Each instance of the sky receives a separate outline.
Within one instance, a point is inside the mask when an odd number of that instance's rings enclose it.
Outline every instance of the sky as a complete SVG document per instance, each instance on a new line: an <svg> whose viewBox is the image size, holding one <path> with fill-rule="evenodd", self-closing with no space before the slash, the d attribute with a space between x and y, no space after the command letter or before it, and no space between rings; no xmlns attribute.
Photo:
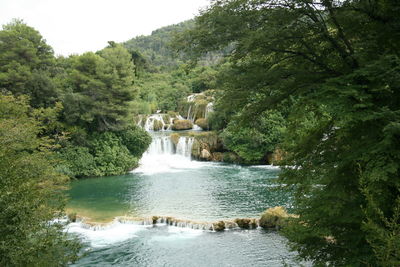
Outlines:
<svg viewBox="0 0 400 267"><path fill-rule="evenodd" d="M107 41L114 41L119 42L126 41L136 36L143 35L149 35L152 31L164 26L178 23L192 18L199 13L199 9L204 8L208 5L209 0L0 0L0 25L8 24L13 18L21 19L26 23L40 32L49 45L53 47L56 55L80 54L89 51L97 51L107 46Z"/></svg>

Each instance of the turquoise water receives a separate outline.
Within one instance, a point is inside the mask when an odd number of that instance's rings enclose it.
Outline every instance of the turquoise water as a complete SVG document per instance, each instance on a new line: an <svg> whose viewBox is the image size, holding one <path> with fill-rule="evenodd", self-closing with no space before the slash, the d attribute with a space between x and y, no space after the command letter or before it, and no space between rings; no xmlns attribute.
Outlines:
<svg viewBox="0 0 400 267"><path fill-rule="evenodd" d="M259 218L261 213L269 207L284 206L290 211L291 197L289 193L277 190L276 179L280 169L269 166L259 166L249 167L217 163L193 161L187 156L176 154L169 143L168 138L153 140L152 146L142 159L140 167L132 173L120 176L85 179L73 182L69 192L70 198L68 209L76 212L90 222L110 222L101 226L90 226L81 222L69 224L68 231L79 235L86 244L86 255L73 266L283 266L287 264L297 265L293 260L296 254L288 251L286 247L286 239L275 232L259 229L247 230L233 229L220 232L194 229L187 227L170 226L159 222L155 225L138 225L140 221L155 215L205 223L238 218ZM118 216L127 216L136 218L136 222L112 220ZM190 141L182 140L181 145L190 145ZM191 148L183 147L178 151L186 151Z"/></svg>
<svg viewBox="0 0 400 267"><path fill-rule="evenodd" d="M214 221L222 219L229 219L249 217L259 217L261 212L270 207L283 206L290 208L290 197L287 193L276 190L276 177L279 170L259 167L243 167L235 165L230 165L196 162L198 168L182 169L176 172L156 173L149 175L137 173L121 176L86 179L73 182L70 192L71 200L68 207L88 214L95 222L99 219L111 219L116 216L125 215L136 217L146 217L154 215L165 216L170 216L182 219L205 221Z"/></svg>

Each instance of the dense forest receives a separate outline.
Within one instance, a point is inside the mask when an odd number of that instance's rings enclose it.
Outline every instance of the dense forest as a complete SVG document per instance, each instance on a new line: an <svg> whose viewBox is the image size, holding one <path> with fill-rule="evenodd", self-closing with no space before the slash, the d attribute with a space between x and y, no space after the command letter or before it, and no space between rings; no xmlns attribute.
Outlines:
<svg viewBox="0 0 400 267"><path fill-rule="evenodd" d="M284 151L283 165L287 166L280 175L281 183L295 190L295 213L300 216L293 219L284 232L301 257L312 260L315 265L354 266L396 266L400 264L400 219L399 138L400 76L399 67L400 23L399 18L400 6L398 1L282 1L223 0L215 2L196 19L195 27L174 40L180 49L191 53L194 59L209 51L217 51L233 43L235 48L219 69L218 79L221 83L222 92L216 106L217 118L227 123L224 131L233 126L243 132L242 139L232 138L226 133L232 148L242 150L247 138L259 136L251 132L272 133L271 129L280 129L279 118L283 118L285 127L279 147ZM249 152L258 151L247 146ZM271 119L278 125L270 124Z"/></svg>
<svg viewBox="0 0 400 267"><path fill-rule="evenodd" d="M271 0L216 0L194 20L158 29L149 36L139 36L120 44L112 41L103 50L65 57L55 57L52 49L38 31L18 19L6 24L0 32L0 259L1 266L63 266L76 260L81 247L78 241L63 232L64 225L52 219L62 217L66 199L63 193L70 178L78 178L124 174L138 166L139 159L151 143L151 137L138 124L137 117L159 112L170 115L179 113L189 120L187 101L189 95L202 95L199 105L206 106L203 98L213 99L213 113L191 118L204 129L211 130L222 144L221 150L234 154L234 162L242 164L265 164L273 162L282 168L279 178L283 190L294 191L293 214L282 231L301 259L310 260L317 266L400 266L400 260L400 54L400 4L395 0L347 1Z"/></svg>

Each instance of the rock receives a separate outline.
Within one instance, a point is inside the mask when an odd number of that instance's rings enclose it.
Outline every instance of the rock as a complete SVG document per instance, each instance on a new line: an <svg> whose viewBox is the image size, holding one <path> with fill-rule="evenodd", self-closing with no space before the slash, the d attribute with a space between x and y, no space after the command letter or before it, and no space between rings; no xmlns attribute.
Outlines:
<svg viewBox="0 0 400 267"><path fill-rule="evenodd" d="M283 227L287 224L287 220L290 216L289 215L283 207L279 206L276 207L267 209L262 215L259 223L261 227L265 229L269 229L274 228L279 229Z"/></svg>
<svg viewBox="0 0 400 267"><path fill-rule="evenodd" d="M206 149L202 149L200 157L201 159L210 160L211 158L211 153Z"/></svg>
<svg viewBox="0 0 400 267"><path fill-rule="evenodd" d="M215 152L213 153L212 154L212 161L221 162L223 161L223 153L219 152Z"/></svg>
<svg viewBox="0 0 400 267"><path fill-rule="evenodd" d="M241 219L238 218L234 221L240 228L245 229L249 229L250 227L251 219L245 218Z"/></svg>
<svg viewBox="0 0 400 267"><path fill-rule="evenodd" d="M158 216L153 216L152 219L152 223L155 224L156 224L159 218Z"/></svg>
<svg viewBox="0 0 400 267"><path fill-rule="evenodd" d="M174 120L172 127L173 130L187 130L192 129L193 125L191 121L187 120Z"/></svg>
<svg viewBox="0 0 400 267"><path fill-rule="evenodd" d="M74 213L68 213L67 216L69 221L72 222L76 222L77 218L77 213L73 212Z"/></svg>
<svg viewBox="0 0 400 267"><path fill-rule="evenodd" d="M175 146L178 144L180 137L181 136L177 133L172 133L170 136L171 140Z"/></svg>
<svg viewBox="0 0 400 267"><path fill-rule="evenodd" d="M284 151L278 148L277 147L273 153L269 153L267 157L267 163L270 164L279 164L279 162L283 160L284 156Z"/></svg>
<svg viewBox="0 0 400 267"><path fill-rule="evenodd" d="M225 223L224 221L220 221L216 223L213 223L213 229L216 231L224 231L225 229Z"/></svg>
<svg viewBox="0 0 400 267"><path fill-rule="evenodd" d="M208 130L209 128L208 120L204 118L200 118L196 120L195 123L197 125L200 127L204 130Z"/></svg>
<svg viewBox="0 0 400 267"><path fill-rule="evenodd" d="M198 159L200 158L201 152L202 147L200 142L195 138L195 139L192 145L192 149L191 154L193 158Z"/></svg>
<svg viewBox="0 0 400 267"><path fill-rule="evenodd" d="M258 227L258 220L256 219L251 219L250 224L250 228L255 229Z"/></svg>
<svg viewBox="0 0 400 267"><path fill-rule="evenodd" d="M155 131L159 131L163 129L163 123L161 121L157 120L155 120L153 124L153 130Z"/></svg>
<svg viewBox="0 0 400 267"><path fill-rule="evenodd" d="M233 229L237 227L237 224L235 222L229 221L225 221L225 229Z"/></svg>

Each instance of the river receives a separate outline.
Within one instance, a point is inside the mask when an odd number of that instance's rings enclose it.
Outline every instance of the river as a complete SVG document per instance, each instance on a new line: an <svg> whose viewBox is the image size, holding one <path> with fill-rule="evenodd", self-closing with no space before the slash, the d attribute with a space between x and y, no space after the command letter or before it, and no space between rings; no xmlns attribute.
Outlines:
<svg viewBox="0 0 400 267"><path fill-rule="evenodd" d="M275 232L261 229L230 229L220 232L210 230L211 223L221 220L232 220L236 218L259 218L261 213L268 208L276 206L284 206L290 211L291 197L289 193L277 190L276 179L279 169L272 166L243 166L218 163L194 161L190 159L190 137L180 141L178 147L174 147L167 133L153 134L152 144L141 160L139 168L127 175L119 176L84 179L73 182L69 192L70 198L68 209L76 212L94 223L90 224L82 222L71 223L68 227L68 232L78 234L86 244L86 255L73 266L284 266L284 264L295 264L293 258L297 255L286 248L286 239ZM170 225L163 221L167 217L173 217L174 222ZM153 225L151 216L158 216L158 223Z"/></svg>

